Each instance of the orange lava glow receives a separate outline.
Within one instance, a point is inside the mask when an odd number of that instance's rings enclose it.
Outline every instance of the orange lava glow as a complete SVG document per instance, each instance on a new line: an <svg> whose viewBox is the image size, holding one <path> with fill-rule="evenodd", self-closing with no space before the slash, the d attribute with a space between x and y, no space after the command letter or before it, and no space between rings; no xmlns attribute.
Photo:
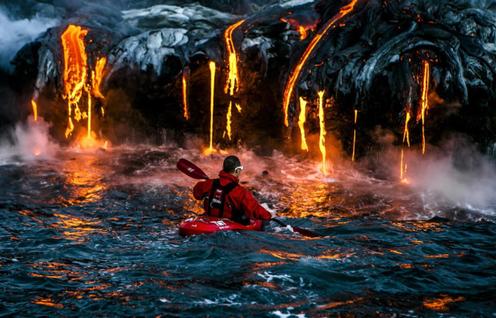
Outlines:
<svg viewBox="0 0 496 318"><path fill-rule="evenodd" d="M90 93L88 91L88 102L87 119L87 138L91 138L92 137L91 132L91 119L92 111L91 113L92 107L92 101Z"/></svg>
<svg viewBox="0 0 496 318"><path fill-rule="evenodd" d="M63 214L55 213L54 216L58 217L60 220L52 224L53 228L61 230L63 237L69 240L81 242L87 240L89 235L96 234L101 234L106 233L100 229L100 222L98 221L87 220L80 218L67 214Z"/></svg>
<svg viewBox="0 0 496 318"><path fill-rule="evenodd" d="M426 150L425 125L425 120L429 107L429 103L428 99L430 82L430 66L429 62L425 61L424 60L423 82L422 86L421 105L422 132L422 154L425 154Z"/></svg>
<svg viewBox="0 0 496 318"><path fill-rule="evenodd" d="M353 140L352 157L352 162L356 161L355 160L356 143L357 131L357 124L358 114L358 110L355 109L354 112L354 129Z"/></svg>
<svg viewBox="0 0 496 318"><path fill-rule="evenodd" d="M95 66L94 72L93 70L92 73L92 90L93 96L103 99L105 98L100 89L101 84L103 80L105 67L107 61L106 57L103 57L99 58Z"/></svg>
<svg viewBox="0 0 496 318"><path fill-rule="evenodd" d="M304 26L300 25L297 30L300 35L300 40L304 40L306 39L308 35L307 30Z"/></svg>
<svg viewBox="0 0 496 318"><path fill-rule="evenodd" d="M400 182L404 184L408 184L409 182L408 178L406 177L407 173L408 166L405 161L405 157L404 150L402 147L400 157Z"/></svg>
<svg viewBox="0 0 496 318"><path fill-rule="evenodd" d="M316 27L316 23L312 24L301 24L301 22L296 19L290 18L289 19L285 18L281 18L280 20L285 23L289 23L291 27L296 29L296 30L299 34L299 38L301 41L305 40L308 36L310 30L314 31Z"/></svg>
<svg viewBox="0 0 496 318"><path fill-rule="evenodd" d="M98 163L101 156L92 152L80 153L74 160L68 160L63 162L62 170L65 176L64 182L68 185L68 196L60 202L66 206L78 206L82 204L87 204L96 202L102 199L102 195L107 188L107 184L103 181L104 170ZM55 225L67 225L76 223L81 224L85 222L84 220L79 221L70 215L61 215L60 218L62 221ZM88 228L93 225L97 225L99 221L95 220L86 224L83 228ZM96 227L95 230L89 232L96 232Z"/></svg>
<svg viewBox="0 0 496 318"><path fill-rule="evenodd" d="M183 115L184 119L189 120L190 117L189 113L188 100L188 94L187 77L187 73L183 71L182 78L182 87L183 107Z"/></svg>
<svg viewBox="0 0 496 318"><path fill-rule="evenodd" d="M44 297L37 297L33 302L33 304L41 305L49 307L51 307L59 309L63 309L64 307L62 304L56 303L50 298L48 297L42 298Z"/></svg>
<svg viewBox="0 0 496 318"><path fill-rule="evenodd" d="M225 43L228 54L228 75L225 87L225 93L233 96L238 91L239 87L239 82L237 62L238 60L236 49L233 40L233 32L245 22L245 20L241 20L227 28L224 34Z"/></svg>
<svg viewBox="0 0 496 318"><path fill-rule="evenodd" d="M410 111L407 111L406 113L405 120L403 138L403 143L407 142L408 147L410 147L410 142L409 127L408 125L411 118Z"/></svg>
<svg viewBox="0 0 496 318"><path fill-rule="evenodd" d="M232 117L232 100L229 104L229 105L226 117L226 132L229 140L233 139L232 138L231 123Z"/></svg>
<svg viewBox="0 0 496 318"><path fill-rule="evenodd" d="M63 76L64 86L64 97L67 101L68 105L68 125L65 134L67 139L72 133L74 129L74 125L72 119L73 112L71 107L74 107L74 118L77 122L81 119L81 115L78 104L84 91L87 79L87 57L84 40L89 30L70 24L61 36L64 58L64 72Z"/></svg>
<svg viewBox="0 0 496 318"><path fill-rule="evenodd" d="M448 305L452 303L464 301L464 297L452 297L448 295L442 295L438 298L434 299L428 299L424 300L423 304L425 308L435 311L448 311L449 309Z"/></svg>
<svg viewBox="0 0 496 318"><path fill-rule="evenodd" d="M406 111L403 138L403 145L401 150L400 163L400 181L405 184L409 183L407 178L406 176L408 167L406 163L404 151L405 143L406 143L409 149L410 145L409 127L408 125L411 118L410 111L408 110Z"/></svg>
<svg viewBox="0 0 496 318"><path fill-rule="evenodd" d="M232 111L233 101L230 101L228 108L228 110L226 116L226 130L224 134L227 135L227 136L229 140L232 140ZM238 112L241 113L242 109L240 105L238 103L234 103L235 106Z"/></svg>
<svg viewBox="0 0 496 318"><path fill-rule="evenodd" d="M319 146L322 156L322 165L321 170L324 175L327 175L326 151L325 139L326 131L325 127L324 104L324 94L325 92L323 90L318 92L319 118L320 133L319 136Z"/></svg>
<svg viewBox="0 0 496 318"><path fill-rule="evenodd" d="M209 63L210 74L211 76L211 83L210 104L210 135L209 152L213 152L214 151L213 144L213 140L214 118L214 108L215 86L215 80L216 66L215 62L211 61Z"/></svg>
<svg viewBox="0 0 496 318"><path fill-rule="evenodd" d="M305 129L304 125L306 121L306 109L307 101L305 101L301 96L300 98L300 112L298 124L300 129L301 139L301 150L307 151L307 153L309 149L306 140L305 133Z"/></svg>
<svg viewBox="0 0 496 318"><path fill-rule="evenodd" d="M36 102L33 98L31 101L31 102L33 114L34 121L36 122L38 119L38 107Z"/></svg>
<svg viewBox="0 0 496 318"><path fill-rule="evenodd" d="M352 0L349 4L341 8L337 14L325 24L325 25L315 36L307 47L297 64L295 68L291 73L286 84L283 96L284 126L289 127L288 111L291 100L294 90L294 88L305 65L308 59L311 55L319 42L327 33L333 25L348 14L353 10L358 0Z"/></svg>
<svg viewBox="0 0 496 318"><path fill-rule="evenodd" d="M327 310L348 305L350 305L354 304L363 300L363 299L364 298L360 297L358 298L357 298L345 301L337 301L326 303L328 304L320 305L317 308L317 309L322 310Z"/></svg>

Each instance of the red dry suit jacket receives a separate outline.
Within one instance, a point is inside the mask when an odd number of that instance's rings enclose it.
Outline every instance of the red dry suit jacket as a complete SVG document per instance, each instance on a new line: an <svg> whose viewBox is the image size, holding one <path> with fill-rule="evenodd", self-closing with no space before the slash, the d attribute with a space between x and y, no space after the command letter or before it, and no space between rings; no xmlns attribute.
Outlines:
<svg viewBox="0 0 496 318"><path fill-rule="evenodd" d="M249 219L271 220L271 214L259 204L250 191L238 184L239 182L238 178L229 173L222 171L219 172L220 185L225 186L233 182L234 182L238 185L226 195L226 204L225 204L223 217L228 218L234 218L231 212L233 208L244 213ZM206 212L207 210L208 200L213 184L213 180L211 179L205 181L201 181L196 184L193 189L193 194L196 200L206 199L206 204L203 205Z"/></svg>

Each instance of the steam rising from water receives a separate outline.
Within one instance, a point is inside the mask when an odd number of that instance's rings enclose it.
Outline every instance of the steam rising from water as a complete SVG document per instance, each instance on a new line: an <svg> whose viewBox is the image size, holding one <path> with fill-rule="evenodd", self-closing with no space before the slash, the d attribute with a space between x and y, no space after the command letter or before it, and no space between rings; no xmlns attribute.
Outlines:
<svg viewBox="0 0 496 318"><path fill-rule="evenodd" d="M5 140L0 142L0 164L10 163L18 161L31 161L41 159L53 159L58 147L51 139L49 135L49 124L44 121L43 118L39 118L36 122L30 117L26 123L18 123L12 135L12 142Z"/></svg>
<svg viewBox="0 0 496 318"><path fill-rule="evenodd" d="M440 156L434 155L430 157L424 158L417 156L410 160L411 164L410 174L413 187L422 194L427 206L433 209L445 206L454 206L461 209L466 209L472 211L476 211L486 215L496 216L496 171L494 163L469 146L465 146L467 148L455 150Z"/></svg>
<svg viewBox="0 0 496 318"><path fill-rule="evenodd" d="M239 156L245 168L241 178L242 184L254 192L259 201L267 203L281 212L281 216L302 218L317 217L323 220L337 216L352 217L374 214L392 220L423 220L438 216L457 219L458 212L468 215L491 220L496 216L496 201L493 197L496 192L496 169L490 161L468 145L459 150L432 150L425 156L408 152L408 185L400 184L398 176L397 148L392 148L381 157L381 163L387 165L389 175L366 171L364 162L354 165L336 162L330 179L325 177L319 172L320 160L286 155L276 151L269 155L259 155L250 149L231 149L208 156L202 154L202 143L198 138L190 137L185 147L181 148L174 144L162 146L131 145L116 147L106 151L96 149L86 151L100 171L104 166L100 178L107 179L112 174L113 183L134 184L156 188L164 187L178 190L177 195L184 200L184 209L198 212L202 209L190 197L190 189L196 182L177 171L175 164L179 158L186 158L197 164L212 178L217 176L225 156L232 154ZM50 140L48 132L49 125L40 118L37 123L30 119L26 124L18 124L12 136L14 143L0 142L0 165L16 162L32 162L37 159L56 159L62 165L80 149L68 148L62 151ZM119 171L132 171L121 176ZM117 161L122 162L118 167L113 164Z"/></svg>
<svg viewBox="0 0 496 318"><path fill-rule="evenodd" d="M31 19L27 19L13 20L3 12L0 7L0 68L10 70L11 68L10 62L17 52L26 44L34 40L49 28L55 26L59 20L36 16Z"/></svg>

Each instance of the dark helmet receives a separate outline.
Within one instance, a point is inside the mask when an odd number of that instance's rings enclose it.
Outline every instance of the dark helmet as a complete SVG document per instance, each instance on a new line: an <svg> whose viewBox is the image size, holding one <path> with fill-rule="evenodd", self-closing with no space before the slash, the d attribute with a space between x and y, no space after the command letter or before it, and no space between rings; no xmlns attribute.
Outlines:
<svg viewBox="0 0 496 318"><path fill-rule="evenodd" d="M239 158L235 156L229 156L225 158L223 164L223 171L228 173L232 173L235 172L235 169L238 168L242 167Z"/></svg>

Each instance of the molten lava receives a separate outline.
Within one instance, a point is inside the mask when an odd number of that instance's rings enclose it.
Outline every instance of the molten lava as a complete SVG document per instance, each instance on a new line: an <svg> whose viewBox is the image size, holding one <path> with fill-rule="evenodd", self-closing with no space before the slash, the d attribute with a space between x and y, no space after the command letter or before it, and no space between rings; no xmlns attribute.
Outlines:
<svg viewBox="0 0 496 318"><path fill-rule="evenodd" d="M103 94L101 92L100 87L103 80L105 67L107 61L106 57L102 57L97 60L94 71L92 71L92 92L95 97L103 99L105 98Z"/></svg>
<svg viewBox="0 0 496 318"><path fill-rule="evenodd" d="M236 50L233 39L233 35L234 31L242 25L246 20L241 20L227 28L224 34L225 43L228 54L227 58L228 60L228 67L227 80L224 89L225 93L232 97L238 92L239 88L239 79L237 61L238 63L238 58ZM226 119L226 131L228 139L231 140L232 136L232 130L231 126L232 122L232 105L233 103L231 99L228 109ZM236 105L239 113L241 111L241 107L237 104Z"/></svg>
<svg viewBox="0 0 496 318"><path fill-rule="evenodd" d="M38 107L36 102L33 98L31 101L31 103L33 112L33 116L35 123L38 119Z"/></svg>
<svg viewBox="0 0 496 318"><path fill-rule="evenodd" d="M410 142L409 127L408 125L411 118L410 111L407 111L406 114L404 128L403 139L403 143L407 142L408 147L410 147Z"/></svg>
<svg viewBox="0 0 496 318"><path fill-rule="evenodd" d="M400 181L403 183L408 183L408 180L406 176L408 167L406 163L404 150L405 144L406 143L409 149L410 145L409 127L408 125L411 118L410 111L408 110L406 111L405 120L403 138L403 143L401 151L400 160Z"/></svg>
<svg viewBox="0 0 496 318"><path fill-rule="evenodd" d="M187 120L189 120L189 114L188 99L188 95L187 76L187 72L185 71L183 71L182 78L182 87L183 107L183 117Z"/></svg>
<svg viewBox="0 0 496 318"><path fill-rule="evenodd" d="M302 42L304 40L308 37L309 31L310 30L314 31L317 26L317 21L313 24L302 24L298 19L290 18L289 19L285 18L281 18L280 20L285 23L287 23L299 33L299 38Z"/></svg>
<svg viewBox="0 0 496 318"><path fill-rule="evenodd" d="M297 30L300 35L300 40L304 40L306 39L308 35L307 30L304 26L300 25Z"/></svg>
<svg viewBox="0 0 496 318"><path fill-rule="evenodd" d="M357 133L357 127L358 111L356 108L354 111L354 130L353 141L352 156L352 160L354 163L355 159L356 141Z"/></svg>
<svg viewBox="0 0 496 318"><path fill-rule="evenodd" d="M90 139L91 139L91 117L92 101L91 96L88 90L88 104L87 117L88 115L87 122L87 138Z"/></svg>
<svg viewBox="0 0 496 318"><path fill-rule="evenodd" d="M319 98L318 102L319 106L319 119L320 129L319 142L319 146L322 156L322 172L325 176L327 174L326 153L325 139L326 131L325 126L324 105L324 90L318 92L318 96Z"/></svg>
<svg viewBox="0 0 496 318"><path fill-rule="evenodd" d="M284 121L284 125L289 128L288 111L290 102L293 94L294 88L305 65L308 59L311 55L319 42L327 33L332 26L336 24L339 20L349 14L354 8L358 0L352 0L349 4L341 8L337 14L325 24L321 31L317 33L308 46L301 57L293 71L290 75L284 91L283 99Z"/></svg>
<svg viewBox="0 0 496 318"><path fill-rule="evenodd" d="M305 101L301 96L299 100L300 102L300 112L298 124L300 129L301 137L301 149L307 151L309 150L308 147L306 140L305 133L305 129L304 125L306 121L306 109L307 101Z"/></svg>
<svg viewBox="0 0 496 318"><path fill-rule="evenodd" d="M425 154L426 150L425 125L425 120L429 107L429 103L428 99L430 82L430 66L429 62L425 61L424 60L423 82L422 86L421 105L422 132L422 154Z"/></svg>
<svg viewBox="0 0 496 318"><path fill-rule="evenodd" d="M224 34L225 43L228 54L228 74L227 81L225 87L225 93L233 96L238 91L239 87L239 82L237 62L238 59L236 49L233 40L233 32L245 22L245 20L241 20L227 28Z"/></svg>
<svg viewBox="0 0 496 318"><path fill-rule="evenodd" d="M226 131L228 139L231 140L232 138L231 124L232 116L232 100L229 104L229 105L226 117Z"/></svg>
<svg viewBox="0 0 496 318"><path fill-rule="evenodd" d="M214 117L214 113L215 81L216 66L215 62L211 61L210 60L209 65L211 81L210 105L210 135L209 152L213 152L213 139Z"/></svg>
<svg viewBox="0 0 496 318"><path fill-rule="evenodd" d="M78 104L85 89L87 78L87 57L84 40L89 30L70 24L61 36L64 58L64 72L63 76L64 86L64 97L67 101L68 105L68 126L65 133L66 137L69 137L74 129L74 125L72 119L72 107L74 107L74 118L78 122L81 118L81 113Z"/></svg>

